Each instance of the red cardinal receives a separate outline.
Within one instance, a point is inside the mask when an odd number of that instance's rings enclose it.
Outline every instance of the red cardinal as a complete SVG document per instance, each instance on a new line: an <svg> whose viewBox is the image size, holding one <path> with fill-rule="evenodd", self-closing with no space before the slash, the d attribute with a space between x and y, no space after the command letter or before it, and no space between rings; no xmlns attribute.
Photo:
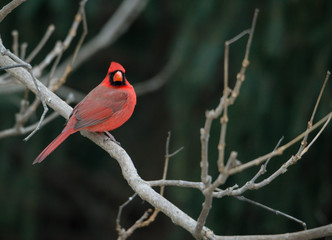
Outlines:
<svg viewBox="0 0 332 240"><path fill-rule="evenodd" d="M133 87L127 80L125 76L125 69L119 64L115 62L111 62L108 72L104 80L95 88L80 102L76 105L71 114L64 129L40 154L34 161L33 164L41 162L51 153L70 135L83 129L94 132L106 132L110 138L115 141L114 137L107 132L116 129L126 122L131 116L134 110L136 103L136 95Z"/></svg>

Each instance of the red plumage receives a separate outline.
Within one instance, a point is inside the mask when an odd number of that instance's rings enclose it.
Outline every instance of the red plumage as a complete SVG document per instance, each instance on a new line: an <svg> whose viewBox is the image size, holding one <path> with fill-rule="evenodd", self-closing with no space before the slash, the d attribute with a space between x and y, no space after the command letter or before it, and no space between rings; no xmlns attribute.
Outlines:
<svg viewBox="0 0 332 240"><path fill-rule="evenodd" d="M131 116L134 110L136 103L136 95L133 87L127 80L125 76L125 69L119 64L115 62L111 62L108 72L104 80L95 88L80 102L74 108L69 118L65 127L59 136L52 141L34 161L33 164L41 162L51 153L70 135L83 129L94 132L101 132L114 130L126 122Z"/></svg>

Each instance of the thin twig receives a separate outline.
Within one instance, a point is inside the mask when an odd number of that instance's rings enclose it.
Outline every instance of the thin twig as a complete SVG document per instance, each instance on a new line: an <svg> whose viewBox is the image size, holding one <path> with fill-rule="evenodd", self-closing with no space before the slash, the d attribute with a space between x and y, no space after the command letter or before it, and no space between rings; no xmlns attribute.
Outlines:
<svg viewBox="0 0 332 240"><path fill-rule="evenodd" d="M152 189L147 182L142 179L138 174L131 159L124 149L111 141L104 141L104 137L97 134L86 131L81 131L82 135L87 137L90 139L103 149L108 152L112 158L116 159L122 171L123 176L131 187L141 198L162 211L166 215L177 225L183 228L190 233L194 234L197 222L176 206ZM324 237L332 235L332 223L321 227L298 232L272 235L230 236L217 236L207 227L203 227L204 237L207 239L229 240L235 238L239 240L250 239L254 239L258 240L265 239L275 240L280 239L302 239L310 239ZM73 109L63 101L43 85L41 83L40 87L48 101L49 105L60 114L67 119ZM25 70L21 68L14 69L16 70L9 69L10 74L11 74L35 93L37 93L32 80ZM16 64L13 60L6 56L0 56L0 66L6 66Z"/></svg>
<svg viewBox="0 0 332 240"><path fill-rule="evenodd" d="M0 132L0 139L3 138L10 136L14 136L19 135L26 134L32 131L37 127L38 123L38 122L36 123L26 127L21 127L20 129L12 128L4 130ZM45 118L40 127L42 127L44 126L59 116L60 115L56 112L54 112Z"/></svg>
<svg viewBox="0 0 332 240"><path fill-rule="evenodd" d="M307 146L304 148L300 154L301 156L305 154L309 149L312 145L318 138L324 130L330 121L332 117L332 114L330 114L327 120L323 126L320 130Z"/></svg>
<svg viewBox="0 0 332 240"><path fill-rule="evenodd" d="M70 31L68 32L70 33L65 40L63 44L65 49L67 49L70 44L72 39L75 37L77 28L79 23L82 21L83 28L83 32L75 48L74 54L73 55L62 76L56 84L53 84L52 89L53 87L54 91L56 90L65 83L68 76L71 73L73 65L75 61L81 47L88 32L87 21L86 23L85 6L87 0L82 0L80 3L80 7L78 12L75 17L75 21L74 21Z"/></svg>
<svg viewBox="0 0 332 240"><path fill-rule="evenodd" d="M6 16L17 7L21 4L27 0L13 0L6 5L0 10L0 24Z"/></svg>
<svg viewBox="0 0 332 240"><path fill-rule="evenodd" d="M117 215L117 219L116 220L118 226L118 223L120 227L120 221L123 209L125 207L137 196L137 193L136 193L134 194L130 197L129 196L128 200L119 206L119 210Z"/></svg>
<svg viewBox="0 0 332 240"><path fill-rule="evenodd" d="M208 158L208 146L211 126L213 119L216 119L222 112L224 104L225 99L226 98L222 97L218 105L215 109L208 111L207 110L205 114L206 118L204 128L200 129L201 150L201 160L200 164L201 170L201 181L208 187L211 182L211 176L208 175L208 165L209 167Z"/></svg>
<svg viewBox="0 0 332 240"><path fill-rule="evenodd" d="M235 185L231 188L229 188L225 190L221 190L216 192L214 192L220 185L225 183L225 182L229 176L228 171L229 173L230 166L231 168L233 164L236 164L236 160L237 154L236 152L232 152L227 163L224 173L220 173L217 178L211 185L207 190L208 190L217 198L222 198L223 196L230 195L232 194L234 189L235 189L239 190L237 185ZM271 157L263 164L259 170L252 179L245 184L241 189L241 190L245 191L249 189L254 189L255 183L256 180L262 175L266 172L267 165L272 157L272 154ZM283 136L278 142L273 151L274 153L280 144L283 139ZM232 191L229 190L231 189Z"/></svg>
<svg viewBox="0 0 332 240"><path fill-rule="evenodd" d="M75 35L76 30L80 22L83 18L83 26L84 30L82 35L76 48L73 56L71 64L72 64L83 41L87 33L86 24L86 20L85 16L84 7L86 0L84 0L80 3L80 7L72 27L67 37L66 38L64 46L57 44L57 49L63 49L55 53L56 59L51 69L50 73L49 78L51 78L55 70L55 69L59 62L61 57L64 50L69 47L72 39ZM18 133L25 123L36 110L40 102L38 98L36 98L33 104L28 108L27 107L25 112L21 109L19 114L17 114L16 128ZM54 30L54 26L50 25L47 30L42 39L32 53L28 56L27 61L31 61L35 57L45 44L51 35ZM45 109L46 104L43 100L42 102L44 109L44 111L42 115L39 123L36 127L35 131L31 132L31 134L24 139L26 141L39 129L47 111L45 110L47 107ZM23 62L20 66L27 68L30 74L32 75L31 66ZM41 68L35 72L41 72ZM70 71L68 71L66 76L67 76ZM31 76L35 79L34 75ZM58 86L62 86L59 83ZM39 86L37 89L39 90ZM7 68L13 68L12 67ZM27 94L24 95L27 96Z"/></svg>
<svg viewBox="0 0 332 240"><path fill-rule="evenodd" d="M19 45L19 41L18 43L19 39L18 41L19 34L17 30L13 30L11 33L13 38L12 50L14 54L18 56L19 54L19 49L18 51Z"/></svg>
<svg viewBox="0 0 332 240"><path fill-rule="evenodd" d="M34 72L37 77L41 76L42 73L47 66L51 64L51 62L61 54L62 55L68 48L76 35L78 26L82 20L85 21L85 15L84 8L86 1L87 0L81 0L80 5L71 27L68 32L68 33L63 42L59 41L57 41L54 47L50 53L37 65L39 66L34 67ZM82 35L77 46L76 45L75 51L77 51L76 49L80 47L80 43L82 38L84 39L85 35L85 31L83 31ZM68 69L67 69L60 73L64 76L67 76L69 73ZM66 68L70 63L73 59L73 56L71 56L70 60L65 67ZM61 75L56 73L59 71L56 71L55 75ZM76 55L76 53L74 53L74 58ZM83 28L85 28L84 25ZM56 85L58 84L53 84ZM59 87L61 86L56 86Z"/></svg>
<svg viewBox="0 0 332 240"><path fill-rule="evenodd" d="M292 216L282 212L278 210L276 210L263 204L257 202L247 198L243 196L236 196L234 197L241 201L244 201L262 208L266 210L270 211L276 214L276 215L280 215L285 217L300 224L301 224L305 231L306 229L307 231L307 226L305 222L298 219Z"/></svg>
<svg viewBox="0 0 332 240"><path fill-rule="evenodd" d="M254 167L261 164L261 163L265 161L269 158L275 156L280 155L287 149L302 139L307 132L308 131L305 131L284 145L279 147L274 153L272 152L266 154L262 156L256 158L248 162L235 167L229 170L229 174L232 175L245 170L251 167ZM332 114L332 112L330 112L321 119L316 123L314 124L308 133L310 133L315 130L327 121L327 120Z"/></svg>
<svg viewBox="0 0 332 240"><path fill-rule="evenodd" d="M227 124L229 120L228 117L228 106L230 105L228 101L228 95L230 91L228 82L229 78L229 46L233 43L237 41L241 38L247 34L253 33L253 29L249 29L242 32L236 36L229 40L225 42L224 63L224 85L223 96L226 101L224 102L223 111L223 115L220 119L221 127L220 137L218 147L219 154L218 157L218 164L217 162L219 172L224 174L224 160L225 150L226 140L225 142L227 128Z"/></svg>
<svg viewBox="0 0 332 240"><path fill-rule="evenodd" d="M211 185L211 178L208 174L208 140L210 132L210 128L213 118L208 116L206 116L206 121L205 128L201 130L202 159L201 160L201 179L204 184L206 189L203 192L205 199L202 205L202 209L198 218L194 236L197 238L202 238L202 230L212 205L213 195L214 190L219 186L219 183L225 181L227 174L224 175L224 152L226 141L225 141L228 118L227 111L228 106L234 103L242 83L245 77L245 72L249 64L249 52L258 14L258 9L256 9L254 15L245 54L241 69L237 76L235 87L230 97L228 97L230 91L228 85L228 60L229 44L234 42L247 33L246 31L242 32L230 41L225 43L224 72L224 88L222 100L222 105L217 107L220 109L220 114L223 110L223 115L220 120L221 124L221 129L220 138L218 146L219 153L218 162L218 169L220 173L217 179ZM211 111L206 113L212 115L218 111L212 112Z"/></svg>
<svg viewBox="0 0 332 240"><path fill-rule="evenodd" d="M105 48L115 42L129 27L144 9L148 1L149 0L127 0L123 1L116 11L109 19L104 25L98 34L84 45L79 52L77 58L74 65L73 64L73 69L76 68L86 61L91 59L92 55ZM57 70L56 75L65 71L65 69L68 65L71 59L66 59L62 63Z"/></svg>
<svg viewBox="0 0 332 240"><path fill-rule="evenodd" d="M20 56L19 57L23 60L25 60L26 52L28 44L25 42L21 44L20 49Z"/></svg>
<svg viewBox="0 0 332 240"><path fill-rule="evenodd" d="M55 27L53 24L51 26L50 24L46 31L44 35L33 51L32 51L26 59L26 62L29 63L34 59L34 58L40 51L44 46L54 31Z"/></svg>
<svg viewBox="0 0 332 240"><path fill-rule="evenodd" d="M151 211L151 209L147 209L149 210L145 211L143 215L129 228L125 231L125 235L124 233L123 235L118 237L118 240L124 240L126 239L133 234L133 233L136 229L141 228L143 222L148 216Z"/></svg>
<svg viewBox="0 0 332 240"><path fill-rule="evenodd" d="M23 112L16 115L16 123L14 127L6 130L0 131L0 139L3 138L10 136L23 135L31 132L37 127L38 123L38 122L26 127L23 126L23 122L25 121L26 114L34 110L20 110ZM56 112L54 112L45 118L40 127L44 126L60 115ZM74 98L73 94L69 94L65 102L69 104L73 102ZM37 104L37 100L39 102L39 98L36 98L34 103L30 105L29 109L30 108L31 108ZM21 101L24 102L24 100Z"/></svg>
<svg viewBox="0 0 332 240"><path fill-rule="evenodd" d="M24 65L23 67L29 72L37 90L39 98L40 98L43 106L44 110L38 124L35 129L35 130L30 133L24 140L25 141L27 141L35 132L39 130L41 124L48 110L48 108L46 104L41 95L40 89L38 85L37 84L37 80L33 73L32 72L32 68L30 64L26 63L14 54L12 53L7 49L6 49L2 43L2 41L0 38L0 44L1 54L9 57L15 61L18 64Z"/></svg>
<svg viewBox="0 0 332 240"><path fill-rule="evenodd" d="M165 153L165 160L164 167L163 171L162 180L166 180L168 168L169 158L169 145L170 143L171 133L169 130L168 135L166 140ZM153 213L152 213L148 219L143 222L141 227L143 227L147 226L152 222L154 221L158 214L160 210L156 208L155 208ZM160 188L160 192L159 192L161 196L163 196L165 188L165 186L161 186Z"/></svg>
<svg viewBox="0 0 332 240"><path fill-rule="evenodd" d="M171 136L171 132L169 130L168 135L166 140L165 153L165 160L164 167L163 171L162 180L166 180L168 168L169 158L170 158L169 149L170 140ZM163 197L165 186L161 186L160 191L160 193Z"/></svg>
<svg viewBox="0 0 332 240"><path fill-rule="evenodd" d="M258 15L259 11L258 9L255 9L254 18L253 16L252 24L250 30L249 36L246 47L245 55L240 72L237 75L237 80L234 88L233 89L231 96L229 99L229 104L233 104L239 94L240 89L242 84L245 79L245 74L246 70L249 65L249 55L253 37L256 25Z"/></svg>
<svg viewBox="0 0 332 240"><path fill-rule="evenodd" d="M118 239L124 240L125 239L128 237L126 233L126 230L121 227L120 221L123 209L137 196L137 192L130 197L129 198L126 202L119 206L119 209L116 220L116 229L118 233L119 237Z"/></svg>
<svg viewBox="0 0 332 240"><path fill-rule="evenodd" d="M178 153L183 149L183 147L177 150L171 154L169 152L169 146L171 137L171 133L169 130L168 135L166 140L165 153L165 160L163 173L162 177L162 181L166 181L168 168L169 160L172 156L174 156ZM150 223L154 221L158 214L160 210L157 208L155 208L154 211L147 220L144 221L141 226L142 227L148 226ZM165 185L161 185L160 190L160 195L163 196L164 194Z"/></svg>
<svg viewBox="0 0 332 240"><path fill-rule="evenodd" d="M304 151L303 149L300 153L290 157L283 165L267 178L257 183L250 181L243 185L242 187L235 190L228 194L228 195L233 196L242 195L245 191L250 190L256 190L261 188L269 184L279 176L287 171L290 166L296 164L302 157L307 151L309 148ZM321 129L316 135L313 140L314 142L328 124L331 119L332 115L332 114L331 114L324 124ZM216 192L215 197L221 197L224 195L222 194L217 193ZM302 147L302 143L299 148L300 150ZM306 135L305 134L304 138L308 136ZM310 146L312 145L311 143Z"/></svg>
<svg viewBox="0 0 332 240"><path fill-rule="evenodd" d="M267 165L272 157L272 156L262 165L261 166L259 170L250 181L246 182L246 183L242 188L238 189L238 186L234 186L233 189L232 191L219 191L218 193L214 193L214 196L220 198L221 198L226 195L230 195L233 194L234 191L233 190L235 189L238 191L243 191L243 192L249 189L254 189L255 183L256 180L262 175L266 172ZM217 180L213 183L214 187L215 188L216 188L222 183L221 180L221 176L224 176L220 174ZM274 153L280 144L283 139L283 136L278 142L273 151ZM227 168L225 172L226 177L223 178L226 178L229 176ZM217 181L219 180L220 182Z"/></svg>
<svg viewBox="0 0 332 240"><path fill-rule="evenodd" d="M228 83L228 79L229 59L229 44L226 40L225 44L224 61L224 85L223 96L225 100L224 102L223 111L223 115L220 119L221 129L220 133L220 137L218 147L218 153L219 151L218 159L217 163L219 172L222 173L224 172L224 163L225 141L226 134L228 119L228 103L227 105L228 99L228 94L229 90Z"/></svg>
<svg viewBox="0 0 332 240"><path fill-rule="evenodd" d="M53 63L50 71L49 74L47 81L45 83L46 86L53 91L54 91L54 90L51 83L52 82L58 81L58 78L53 78L55 71L62 57L63 53L61 52L60 52Z"/></svg>
<svg viewBox="0 0 332 240"><path fill-rule="evenodd" d="M90 59L92 55L112 44L125 32L144 9L148 2L148 0L124 0L116 11L104 25L98 34L88 42L83 45L77 56L72 69L77 69L81 64ZM47 82L47 76L41 77L44 70L60 52L63 52L67 49L63 49L61 45L57 44L53 49L38 66L34 66L34 75L43 82ZM0 92L17 91L21 91L22 87L16 84L16 81L10 82L3 82L5 76L2 76L0 82L1 86L7 86L0 88ZM159 88L169 79L168 74L164 74L164 67L163 70L150 80L157 80L150 84L158 87ZM70 63L72 56L61 63L57 68L54 74L55 76L59 76L66 72L66 68ZM74 97L79 101L82 95ZM137 91L137 95L141 94L139 88ZM68 95L65 92L64 96ZM143 88L142 91L146 91Z"/></svg>
<svg viewBox="0 0 332 240"><path fill-rule="evenodd" d="M329 72L331 71L327 71L326 76L324 80L324 82L321 88L318 98L317 98L315 106L310 119L309 122L313 123L313 120L315 115L320 101L326 86L327 82L329 79L331 73Z"/></svg>
<svg viewBox="0 0 332 240"><path fill-rule="evenodd" d="M148 226L155 220L157 216L160 211L158 208L155 208L153 212L149 217L149 215L152 210L150 209L144 212L144 214L127 230L121 228L120 223L120 216L121 214L119 210L120 215L118 214L117 222L117 226L116 228L118 232L119 236L118 239L124 240L125 239L131 235L136 229ZM171 132L168 132L168 135L166 140L165 153L165 161L163 173L162 180L158 181L151 181L155 183L157 182L160 183L160 181L166 181L167 174L168 168L169 158L179 152L182 148L171 154L169 152L169 143L170 145ZM164 192L164 189L166 185L159 185L160 187L160 196L163 196Z"/></svg>
<svg viewBox="0 0 332 240"><path fill-rule="evenodd" d="M272 158L273 156L271 155L264 164L262 164L260 169L256 174L250 181L249 184L254 184L257 179L262 175L266 173L266 169L269 162ZM278 142L273 151L272 152L272 153L276 151L276 150L280 145L284 137L282 137Z"/></svg>
<svg viewBox="0 0 332 240"><path fill-rule="evenodd" d="M303 155L302 153L303 151L307 145L309 133L310 129L311 129L313 124L313 120L315 116L315 114L321 99L321 97L325 89L325 87L330 75L330 73L328 70L323 84L321 88L320 92L316 101L315 107L314 108L310 119L308 122L306 132L307 132L303 138L302 142L301 140L301 145L296 155L302 156ZM319 135L316 136L316 137L317 138ZM324 125L323 128L325 128Z"/></svg>
<svg viewBox="0 0 332 240"><path fill-rule="evenodd" d="M165 156L169 156L167 157L170 158L176 155L185 148L183 146L181 147L172 153L171 153Z"/></svg>

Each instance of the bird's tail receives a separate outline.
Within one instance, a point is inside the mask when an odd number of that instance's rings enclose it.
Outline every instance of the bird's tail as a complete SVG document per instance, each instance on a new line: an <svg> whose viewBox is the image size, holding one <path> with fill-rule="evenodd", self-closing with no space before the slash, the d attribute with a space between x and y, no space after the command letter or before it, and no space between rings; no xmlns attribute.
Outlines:
<svg viewBox="0 0 332 240"><path fill-rule="evenodd" d="M46 157L56 149L68 136L75 132L73 129L67 129L60 134L44 149L34 161L33 164L39 163L43 161Z"/></svg>

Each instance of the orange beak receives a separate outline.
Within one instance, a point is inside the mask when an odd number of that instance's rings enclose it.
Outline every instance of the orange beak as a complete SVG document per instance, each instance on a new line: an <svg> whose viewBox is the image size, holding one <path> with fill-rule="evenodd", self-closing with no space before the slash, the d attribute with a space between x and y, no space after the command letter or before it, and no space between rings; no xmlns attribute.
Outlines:
<svg viewBox="0 0 332 240"><path fill-rule="evenodd" d="M123 78L122 73L119 71L118 71L114 74L113 79L113 81L116 82L122 82Z"/></svg>

